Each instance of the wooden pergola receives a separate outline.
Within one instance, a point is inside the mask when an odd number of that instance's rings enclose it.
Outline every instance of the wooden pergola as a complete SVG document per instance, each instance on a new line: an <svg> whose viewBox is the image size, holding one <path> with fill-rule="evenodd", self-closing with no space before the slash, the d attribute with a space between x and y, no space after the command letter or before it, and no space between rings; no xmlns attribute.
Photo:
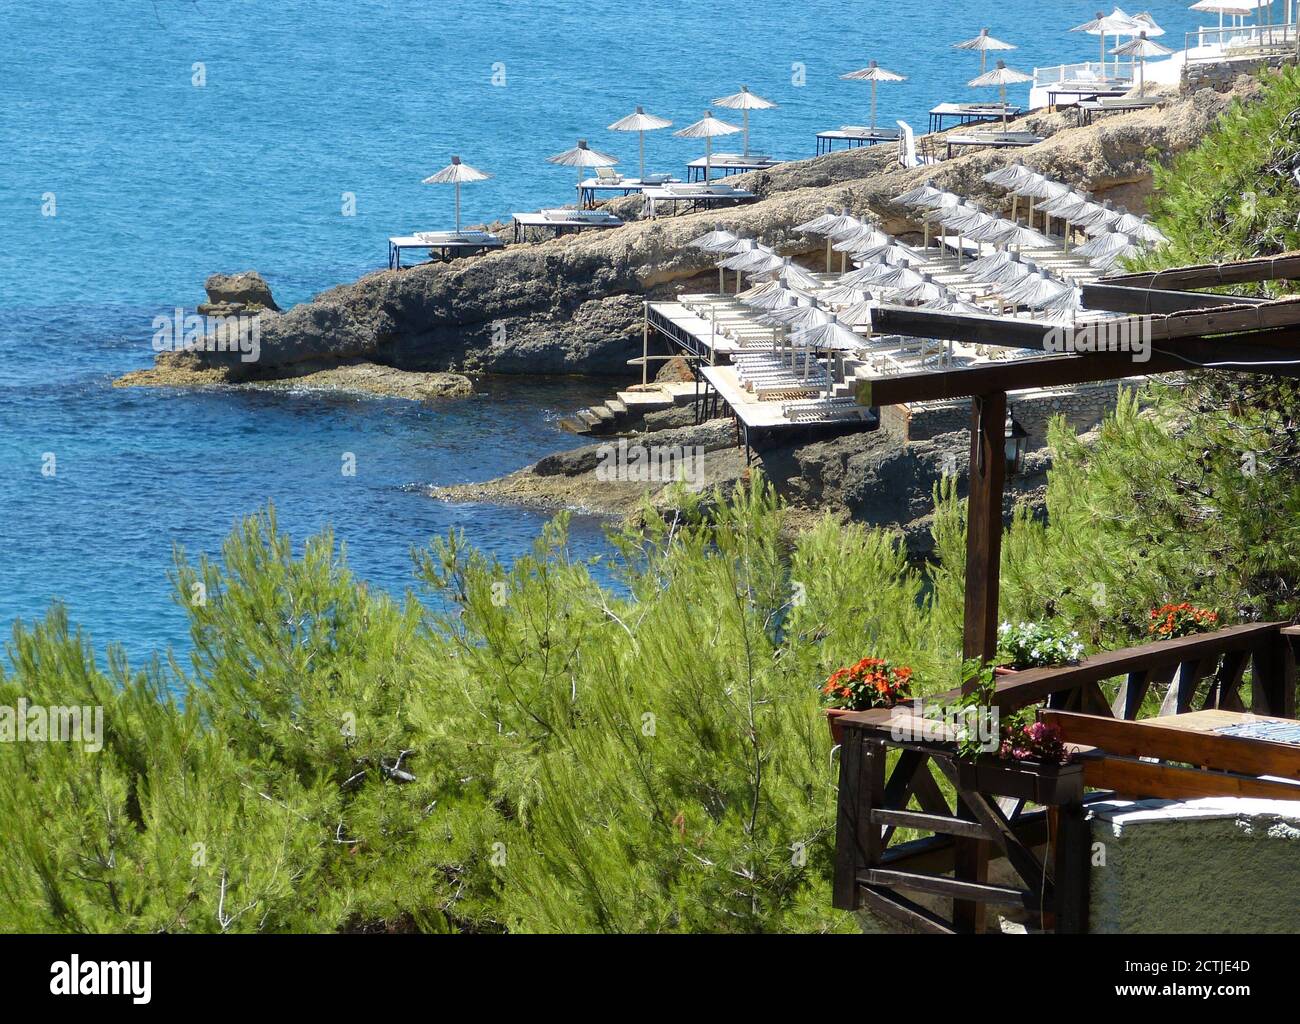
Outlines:
<svg viewBox="0 0 1300 1024"><path fill-rule="evenodd" d="M1295 714L1297 629L1282 623L1261 623L1094 656L1079 665L1020 672L997 683L995 703L1005 713L1047 701L1046 716L1087 754L1050 779L1009 768L983 774L954 758L950 744L898 740L896 709L870 711L844 716L834 901L842 909L870 908L910 929L937 931L982 931L986 903L1016 904L1056 931L1087 931L1088 832L1082 808L1085 786L1136 796L1245 795L1300 799L1300 788L1260 777L1300 778L1300 746L1215 735L1229 717L1246 709L1239 693L1247 667L1251 668L1251 711L1291 719ZM1083 287L1084 307L1126 315L1107 321L1114 331L1141 331L1150 341L1150 360L1136 363L1130 352L1080 352L875 379L859 386L859 402L869 407L970 397L972 404L963 656L993 663L996 657L1008 391L1102 381L1199 368L1300 377L1300 299L1272 300L1199 292L1195 289L1300 277L1300 254L1286 256L1112 277ZM1061 334L1052 325L1019 319L884 306L873 323L876 332L1050 351ZM987 884L989 855L1006 857L1025 888ZM1168 683L1160 714L1173 718L1136 721L1145 695ZM912 901L903 890L953 899L950 920ZM899 827L934 833L932 837L889 846ZM1031 850L1052 832L1054 862L1041 863ZM932 765L958 792L954 810L939 790ZM1098 684L1118 676L1126 680L1112 704ZM1191 715L1194 698L1209 682L1202 710ZM897 752L892 774L886 779L886 753ZM962 695L956 691L929 699L942 702ZM1024 813L1030 804L1048 811Z"/></svg>

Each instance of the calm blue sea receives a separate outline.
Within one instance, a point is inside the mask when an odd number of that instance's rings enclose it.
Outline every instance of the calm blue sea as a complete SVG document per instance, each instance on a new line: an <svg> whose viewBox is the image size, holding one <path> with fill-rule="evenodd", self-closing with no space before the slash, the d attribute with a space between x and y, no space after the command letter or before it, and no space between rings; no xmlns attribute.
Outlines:
<svg viewBox="0 0 1300 1024"><path fill-rule="evenodd" d="M153 316L200 301L208 273L257 268L284 305L383 265L387 235L450 226L452 193L419 184L456 154L495 177L463 190L467 223L572 199L574 174L543 159L584 138L635 167L636 139L603 129L639 104L684 126L741 83L781 105L752 115L753 148L782 157L811 156L815 130L865 119L870 88L837 77L874 59L910 79L880 89L881 119L904 116L920 129L935 102L968 97L979 57L948 48L984 27L1021 47L1008 60L1019 69L1095 57L1098 40L1066 30L1094 14L1097 2L831 0L601 4L575 0L38 0L3 0L0 11L0 629L38 616L59 598L99 644L121 640L134 660L185 642L183 613L172 604L166 579L173 544L214 553L234 522L272 500L296 539L332 524L359 574L398 593L411 582L408 549L454 527L507 559L530 546L542 517L515 509L441 505L418 493L418 485L486 479L577 442L554 426L558 415L608 389L578 382L484 384L476 397L425 409L397 402L223 392L185 393L110 389L111 378L149 363ZM647 138L649 165L675 171L702 150L662 131ZM1177 49L1198 16L1171 0L1150 0L1149 7ZM580 554L601 550L598 523L577 522L573 545ZM357 477L339 474L339 452L357 453ZM56 459L54 477L41 475L47 452Z"/></svg>

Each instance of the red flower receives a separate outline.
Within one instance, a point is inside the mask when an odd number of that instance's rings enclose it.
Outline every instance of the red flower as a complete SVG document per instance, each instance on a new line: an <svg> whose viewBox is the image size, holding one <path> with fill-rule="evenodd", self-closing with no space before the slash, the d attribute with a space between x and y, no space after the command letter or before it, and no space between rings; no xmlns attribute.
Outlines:
<svg viewBox="0 0 1300 1024"><path fill-rule="evenodd" d="M864 657L848 668L837 669L828 679L822 690L830 706L854 710L865 710L876 707L888 707L909 696L909 688L913 673L908 666L894 666L884 658Z"/></svg>
<svg viewBox="0 0 1300 1024"><path fill-rule="evenodd" d="M1188 602L1167 604L1150 612L1151 623L1148 630L1150 635L1158 639L1186 636L1207 630L1219 621L1219 614L1211 610L1197 607Z"/></svg>

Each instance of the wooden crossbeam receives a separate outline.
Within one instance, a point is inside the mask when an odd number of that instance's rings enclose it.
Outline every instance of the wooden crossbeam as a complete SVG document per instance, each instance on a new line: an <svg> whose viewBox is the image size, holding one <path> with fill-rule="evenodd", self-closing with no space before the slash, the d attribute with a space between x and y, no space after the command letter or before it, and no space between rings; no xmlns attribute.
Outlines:
<svg viewBox="0 0 1300 1024"><path fill-rule="evenodd" d="M953 897L973 902L1017 905L1032 910L1037 910L1037 895L1027 891L1003 886L963 881L952 878L919 872L907 872L889 869L871 868L863 872L859 879L861 884L897 888L905 888Z"/></svg>
<svg viewBox="0 0 1300 1024"><path fill-rule="evenodd" d="M1132 757L1150 757L1252 775L1271 775L1300 780L1300 747L1285 743L1198 731L1160 723L1158 719L1129 722L1095 716L1055 711L1041 711L1040 720L1059 727L1066 742L1099 748L1108 754ZM1300 789L1295 789L1295 795L1300 798Z"/></svg>
<svg viewBox="0 0 1300 1024"><path fill-rule="evenodd" d="M858 404L873 407L961 398L994 390L1009 391L1120 379L1150 374L1182 371L1189 368L1187 363L1172 356L1156 355L1147 363L1135 363L1129 354L1099 353L1092 355L1058 355L915 374L896 375L860 381L856 391Z"/></svg>
<svg viewBox="0 0 1300 1024"><path fill-rule="evenodd" d="M1103 279L1102 283L1134 287L1168 289L1189 289L1215 287L1272 280L1300 279L1300 254L1290 253L1276 256L1251 258L1224 264L1207 264L1110 276Z"/></svg>
<svg viewBox="0 0 1300 1024"><path fill-rule="evenodd" d="M868 885L862 885L859 890L865 905L872 910L895 921L912 930L929 934L958 934L951 923L911 900L892 891Z"/></svg>
<svg viewBox="0 0 1300 1024"><path fill-rule="evenodd" d="M1245 670L1249 661L1249 652L1244 650L1226 652L1205 704L1206 708L1243 712L1244 708L1240 693L1240 689Z"/></svg>
<svg viewBox="0 0 1300 1024"><path fill-rule="evenodd" d="M1011 823L998 807L981 793L961 789L957 769L948 761L936 758L936 762L958 791L958 798L973 819L983 827L987 838L992 839L1004 853L1013 868L1033 891L1050 900L1051 896L1050 883L1042 865L1024 843L1016 835Z"/></svg>
<svg viewBox="0 0 1300 1024"><path fill-rule="evenodd" d="M1158 713L1161 716L1183 714L1190 710L1196 689L1202 678L1217 667L1218 655L1212 655L1207 657L1194 657L1179 664L1175 675L1169 686Z"/></svg>
<svg viewBox="0 0 1300 1024"><path fill-rule="evenodd" d="M871 821L876 824L916 829L942 834L979 839L989 838L984 828L976 822L950 816L880 808L870 811Z"/></svg>
<svg viewBox="0 0 1300 1024"><path fill-rule="evenodd" d="M1284 334L1273 338L1271 343L1283 353L1300 349L1300 300L1289 299L1257 304L1235 304L1207 310L1189 310L1159 316L1118 318L1104 322L1107 331L1119 333L1128 330L1133 337L1144 336L1157 343L1206 338L1210 336L1291 328ZM881 304L873 313L873 330L877 333L965 341L970 343L1048 350L1061 338L1061 328L1050 324L1002 316L956 313ZM1259 343L1260 337L1241 339ZM1074 328L1081 333L1087 324Z"/></svg>
<svg viewBox="0 0 1300 1024"><path fill-rule="evenodd" d="M1111 790L1123 798L1156 798L1181 800L1212 796L1245 797L1268 799L1300 800L1300 786L1224 771L1207 771L1100 754L1084 754L1082 758L1085 785L1091 788Z"/></svg>
<svg viewBox="0 0 1300 1024"><path fill-rule="evenodd" d="M1140 314L1168 314L1193 309L1204 309L1235 305L1260 305L1271 301L1261 297L1227 296L1219 294L1169 290L1118 284L1106 280L1081 285L1083 307L1087 309Z"/></svg>

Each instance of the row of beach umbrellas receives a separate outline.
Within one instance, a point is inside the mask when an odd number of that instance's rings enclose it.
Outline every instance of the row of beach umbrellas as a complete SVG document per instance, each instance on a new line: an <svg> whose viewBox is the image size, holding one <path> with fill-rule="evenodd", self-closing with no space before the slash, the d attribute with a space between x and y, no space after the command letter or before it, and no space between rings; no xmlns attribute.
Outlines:
<svg viewBox="0 0 1300 1024"><path fill-rule="evenodd" d="M793 368L799 351L804 353L806 377L810 352L848 353L868 345L872 311L882 298L928 309L978 314L989 312L955 290L977 283L996 296L1002 308L1033 310L1036 320L1072 323L1082 309L1081 289L1023 249L1062 253L1057 241L1045 233L1053 217L1089 235L1088 241L1074 249L1074 256L1103 272L1165 238L1145 220L1047 177L1018 161L987 175L984 180L1007 189L1013 194L1013 218L997 217L958 195L925 183L895 198L895 202L923 209L926 223L939 223L962 238L993 244L993 250L967 262L961 285L953 286L935 278L915 252L868 220L834 208L793 230L827 237L827 271L835 250L851 256L856 268L828 284L757 240L741 237L720 225L688 244L718 256L719 290L725 293L724 274L729 270L737 272L736 299L755 310L755 322L773 327L773 351L785 345ZM1030 200L1030 227L1014 220L1014 204L1021 196ZM1043 232L1031 225L1034 210L1044 214ZM747 290L739 289L742 273L754 281Z"/></svg>
<svg viewBox="0 0 1300 1024"><path fill-rule="evenodd" d="M1140 91L1144 91L1145 59L1173 52L1151 38L1165 33L1148 12L1130 16L1117 7L1108 15L1099 12L1095 18L1071 30L1100 35L1102 68L1108 52L1116 58L1127 55L1140 63ZM711 177L712 139L742 131L745 155L749 154L749 111L774 108L778 105L742 85L739 92L712 100L712 106L742 111L743 123L739 127L714 116L710 108L701 119L673 133L676 137L705 140L705 181ZM997 87L1005 124L1006 86L1032 81L1032 76L1008 67L1000 58L991 70L987 68L988 54L1016 50L1016 45L993 37L986 27L975 37L953 44L954 49L980 53L980 74L967 83L973 88ZM639 105L634 112L607 126L610 131L638 133L639 175L645 177L645 133L671 127L673 121L647 112ZM615 156L592 149L585 140L579 140L573 148L547 158L549 163L578 169L580 178L592 169L617 165L621 161ZM452 184L455 188L456 232L461 230L460 185L491 177L453 156L451 164L422 181L426 184ZM840 76L844 79L871 83L871 129L876 129L878 84L905 81L907 76L883 68L873 59L867 66ZM1269 0L1198 0L1193 9L1239 15L1264 7ZM1131 36L1130 42L1106 51L1106 38Z"/></svg>
<svg viewBox="0 0 1300 1024"><path fill-rule="evenodd" d="M777 104L754 93L746 85L742 85L739 92L712 100L712 106L742 110L743 124L737 126L714 116L712 110L706 110L701 119L673 133L675 137L705 140L705 181L711 176L712 139L720 136L743 132L744 155L749 155L749 115L751 110L776 108ZM639 105L633 113L609 125L608 130L624 132L637 132L639 137L639 172L642 179L645 174L645 132L672 127L673 121L646 112ZM548 163L579 168L580 174L592 168L616 166L619 162L617 157L590 149L585 140L580 140L576 147L548 158Z"/></svg>
<svg viewBox="0 0 1300 1024"><path fill-rule="evenodd" d="M1033 77L1009 68L1000 60L992 71L987 71L987 57L990 52L1016 50L1016 45L992 37L988 28L983 28L978 36L952 45L954 49L979 52L980 56L980 75L967 84L973 87L996 86L1000 88L1001 100L1005 106L1005 90L1007 85L1031 81ZM871 83L870 126L874 132L876 126L877 104L877 91L880 83L900 82L906 80L906 76L883 68L873 59L867 66L841 76L843 80L866 81Z"/></svg>
<svg viewBox="0 0 1300 1024"><path fill-rule="evenodd" d="M743 111L743 126L737 126L716 118L709 109L700 120L674 133L677 137L706 140L706 182L709 178L712 138L743 131L745 155L749 153L749 114L750 110L774 108L778 105L754 93L742 84L739 92L713 100L713 105ZM461 231L460 190L462 184L489 179L490 175L466 164L457 156L453 156L451 164L423 180L423 184L452 184L455 188L456 232ZM673 121L646 112L642 106L637 106L634 112L608 125L609 130L621 132L636 132L639 137L639 168L641 178L645 175L645 132L671 127ZM581 138L575 147L547 158L549 163L579 169L579 180L590 169L615 166L620 162L617 157L593 149Z"/></svg>

